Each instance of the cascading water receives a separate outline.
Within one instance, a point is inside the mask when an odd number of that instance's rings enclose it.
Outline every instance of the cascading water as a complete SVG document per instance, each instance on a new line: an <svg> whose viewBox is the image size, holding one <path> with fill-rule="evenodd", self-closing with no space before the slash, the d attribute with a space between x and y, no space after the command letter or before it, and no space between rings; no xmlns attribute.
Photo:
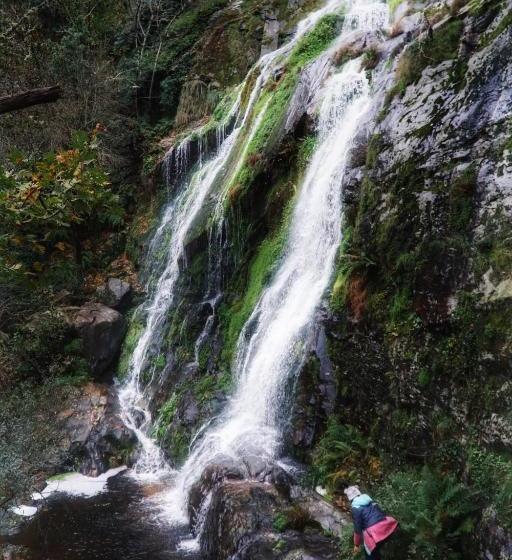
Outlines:
<svg viewBox="0 0 512 560"><path fill-rule="evenodd" d="M222 142L217 153L210 161L204 162L201 154L198 170L164 211L161 223L150 245L148 260L148 291L150 295L146 303L138 310L138 315L145 317L145 325L131 358L126 379L119 389L119 397L124 423L135 432L141 445L140 456L134 469L137 473L158 476L170 472L161 450L149 434L152 423L148 400L148 392L157 368L151 364L151 358L158 355L169 314L175 297L175 290L184 258L184 248L189 234L197 219L212 195L217 196L217 215L221 207L222 195L226 190L219 189L219 184L228 183L243 163L251 139L263 118L267 105L263 105L254 116L254 110L263 88L272 76L276 66L302 37L326 14L336 11L340 6L340 0L329 0L324 7L314 12L300 22L293 38L279 49L262 57L250 72L257 72L258 76L243 114L238 116L234 129L225 139L221 133ZM177 149L175 160L179 173L186 167L190 144L187 139ZM161 249L164 238L170 240L164 267L158 267L156 255ZM240 96L232 112L232 117L239 111Z"/></svg>
<svg viewBox="0 0 512 560"><path fill-rule="evenodd" d="M352 61L328 80L322 92L318 123L318 144L300 188L291 219L289 235L279 267L270 284L264 291L239 338L234 370L237 387L229 405L215 425L207 430L197 442L176 480L176 485L167 500L168 514L178 522L186 521L186 504L189 489L199 478L207 465L217 462L234 461L239 464L252 457L269 462L276 459L281 447L281 422L287 382L298 369L304 357L306 341L313 325L315 313L329 284L341 238L342 213L341 198L344 171L351 144L361 118L370 107L369 84L359 61ZM387 20L387 7L380 3L355 1L348 16L351 25L343 33L353 32L355 24L360 24L364 30L379 29Z"/></svg>

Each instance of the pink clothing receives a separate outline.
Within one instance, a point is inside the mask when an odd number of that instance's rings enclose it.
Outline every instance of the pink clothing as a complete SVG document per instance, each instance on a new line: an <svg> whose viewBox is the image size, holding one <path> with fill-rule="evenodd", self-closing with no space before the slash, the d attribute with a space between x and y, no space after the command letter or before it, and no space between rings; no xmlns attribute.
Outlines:
<svg viewBox="0 0 512 560"><path fill-rule="evenodd" d="M379 543L391 536L398 526L398 522L393 517L387 516L385 519L366 529L363 533L365 548L371 553ZM359 539L359 543L356 543L355 534L354 537L354 541L356 545L360 545L360 537Z"/></svg>

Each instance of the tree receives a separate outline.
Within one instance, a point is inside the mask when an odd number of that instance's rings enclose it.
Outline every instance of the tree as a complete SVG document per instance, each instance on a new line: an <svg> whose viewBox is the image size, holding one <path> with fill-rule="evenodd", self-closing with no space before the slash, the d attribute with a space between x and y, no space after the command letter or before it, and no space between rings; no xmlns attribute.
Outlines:
<svg viewBox="0 0 512 560"><path fill-rule="evenodd" d="M60 86L53 86L51 87L41 88L35 89L12 95L0 97L0 114L2 114L23 109L37 105L55 102L61 98L62 92Z"/></svg>

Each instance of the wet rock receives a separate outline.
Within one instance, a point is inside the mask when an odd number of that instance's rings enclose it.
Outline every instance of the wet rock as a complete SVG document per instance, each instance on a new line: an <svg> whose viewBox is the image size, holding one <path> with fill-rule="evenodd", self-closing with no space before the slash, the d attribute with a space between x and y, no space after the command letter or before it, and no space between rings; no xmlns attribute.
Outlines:
<svg viewBox="0 0 512 560"><path fill-rule="evenodd" d="M70 407L60 413L60 417L63 423L63 430L64 436L62 445L67 451L68 459L65 465L75 470L78 463L80 472L89 476L97 476L110 468L130 463L130 456L136 445L136 437L125 425L120 417L117 397L113 389L104 385L89 383L81 391L79 396L71 403Z"/></svg>
<svg viewBox="0 0 512 560"><path fill-rule="evenodd" d="M256 534L240 547L240 551L234 556L232 560L268 560L272 559L289 560L339 560L339 550L333 539L317 533L301 533L297 531L287 531L284 533Z"/></svg>
<svg viewBox="0 0 512 560"><path fill-rule="evenodd" d="M269 10L264 15L265 20L263 32L263 36L261 50L261 56L269 53L277 49L278 45L280 24L274 11Z"/></svg>
<svg viewBox="0 0 512 560"><path fill-rule="evenodd" d="M108 371L118 356L123 338L126 330L126 324L122 315L117 311L99 303L88 303L81 307L73 318L72 323L82 340L85 355L89 362L92 371L95 376L100 377Z"/></svg>
<svg viewBox="0 0 512 560"><path fill-rule="evenodd" d="M199 417L199 408L196 400L190 395L189 395L184 405L182 416L182 421L185 425L190 426L195 424Z"/></svg>
<svg viewBox="0 0 512 560"><path fill-rule="evenodd" d="M228 558L239 560L251 560L279 558L322 560L334 560L338 558L339 553L335 539L325 537L300 508L292 508L291 502L282 496L272 484L250 481L224 481L213 490L210 505L206 514L205 529L200 538L201 551L207 559L223 560ZM291 525L301 526L300 529L290 528L278 533L274 525L277 514L289 516Z"/></svg>
<svg viewBox="0 0 512 560"><path fill-rule="evenodd" d="M215 464L208 465L203 472L199 481L193 485L189 493L188 512L192 527L194 528L199 512L204 501L217 485L226 480L243 480L245 472L230 458L226 456L223 460L218 458Z"/></svg>
<svg viewBox="0 0 512 560"><path fill-rule="evenodd" d="M300 505L311 517L315 521L326 531L336 535L340 533L343 527L351 523L351 519L339 509L328 502L315 492L295 485L291 489L291 497L295 503Z"/></svg>
<svg viewBox="0 0 512 560"><path fill-rule="evenodd" d="M211 502L206 518L205 529L200 539L201 550L208 559L222 560L231 556L236 553L244 538L253 533L273 530L273 517L281 509L285 508L287 504L280 496L276 489L267 484L247 481L226 481L216 487Z"/></svg>
<svg viewBox="0 0 512 560"><path fill-rule="evenodd" d="M311 350L308 358L303 365L299 373L295 387L295 396L290 425L290 432L288 436L294 446L296 455L301 459L305 452L313 446L317 439L327 418L334 411L337 391L333 368L327 349L327 340L324 327L319 326L312 335L310 343ZM324 319L319 312L318 322Z"/></svg>
<svg viewBox="0 0 512 560"><path fill-rule="evenodd" d="M117 278L109 278L105 284L98 289L98 296L104 304L117 310L122 310L128 305L132 295L132 289L129 283Z"/></svg>
<svg viewBox="0 0 512 560"><path fill-rule="evenodd" d="M475 535L480 558L487 560L506 560L512 558L512 533L500 525L497 519L496 512L493 508L489 508L483 512L482 520L477 528Z"/></svg>

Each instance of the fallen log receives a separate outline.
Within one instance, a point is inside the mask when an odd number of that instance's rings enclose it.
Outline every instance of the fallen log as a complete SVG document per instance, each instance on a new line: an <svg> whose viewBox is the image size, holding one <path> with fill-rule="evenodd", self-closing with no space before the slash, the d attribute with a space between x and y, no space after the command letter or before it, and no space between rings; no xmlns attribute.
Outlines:
<svg viewBox="0 0 512 560"><path fill-rule="evenodd" d="M9 96L0 97L0 114L1 114L27 108L36 105L55 102L62 97L62 90L60 86L53 86L51 87L40 88Z"/></svg>

